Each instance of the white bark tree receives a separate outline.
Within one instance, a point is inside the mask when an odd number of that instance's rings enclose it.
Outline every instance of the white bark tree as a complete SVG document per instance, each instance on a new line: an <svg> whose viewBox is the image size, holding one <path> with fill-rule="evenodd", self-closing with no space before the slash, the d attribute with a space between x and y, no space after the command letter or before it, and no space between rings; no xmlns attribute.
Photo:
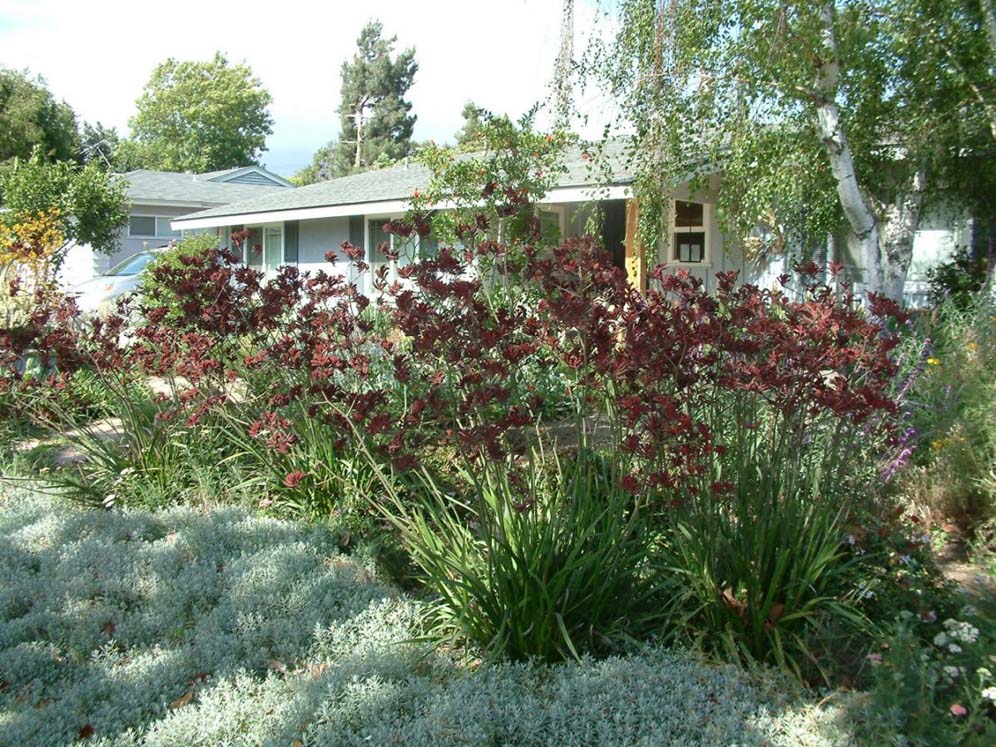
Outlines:
<svg viewBox="0 0 996 747"><path fill-rule="evenodd" d="M726 230L742 240L770 217L789 231L788 245L820 247L842 223L857 239L864 289L900 299L912 255L913 239L928 201L946 190L984 196L973 203L984 206L996 183L964 179L966 156L979 152L978 134L991 126L990 107L996 104L986 32L996 20L990 0L981 0L974 10L958 0L824 0L818 3L791 3L778 0L621 0L614 6L618 35L591 55L587 72L601 77L617 97L626 122L637 134L633 151L642 199L668 204L656 191L680 178L690 162L705 156L724 169L719 208Z"/></svg>

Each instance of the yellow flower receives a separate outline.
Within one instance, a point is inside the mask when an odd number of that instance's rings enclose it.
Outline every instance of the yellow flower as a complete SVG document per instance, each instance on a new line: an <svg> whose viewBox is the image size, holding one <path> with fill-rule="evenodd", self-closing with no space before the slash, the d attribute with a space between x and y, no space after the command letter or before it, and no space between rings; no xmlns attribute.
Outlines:
<svg viewBox="0 0 996 747"><path fill-rule="evenodd" d="M940 450L944 445L944 440L935 440L930 444L934 450Z"/></svg>
<svg viewBox="0 0 996 747"><path fill-rule="evenodd" d="M933 357L929 357L927 360L927 364L932 366L936 366L940 364L940 360L937 358Z"/></svg>

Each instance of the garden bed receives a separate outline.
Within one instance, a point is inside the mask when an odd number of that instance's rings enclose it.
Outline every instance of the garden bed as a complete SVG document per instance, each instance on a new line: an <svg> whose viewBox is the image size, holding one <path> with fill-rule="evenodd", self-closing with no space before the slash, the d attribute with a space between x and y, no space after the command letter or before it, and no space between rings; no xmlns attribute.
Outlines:
<svg viewBox="0 0 996 747"><path fill-rule="evenodd" d="M232 507L210 511L176 508L161 512L78 510L56 499L8 490L0 507L0 645L0 743L7 745L61 745L80 740L90 744L209 745L479 745L852 744L842 695L813 706L778 677L703 664L690 655L650 647L630 656L566 665L476 665L407 642L417 634L418 604L379 579L362 555L343 556L330 532L305 525L253 517Z"/></svg>

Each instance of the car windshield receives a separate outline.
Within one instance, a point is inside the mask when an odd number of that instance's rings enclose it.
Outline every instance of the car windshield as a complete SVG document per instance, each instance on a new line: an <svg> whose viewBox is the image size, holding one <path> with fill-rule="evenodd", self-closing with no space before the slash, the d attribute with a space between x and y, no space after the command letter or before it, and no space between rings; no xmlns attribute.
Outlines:
<svg viewBox="0 0 996 747"><path fill-rule="evenodd" d="M142 252L123 261L110 270L107 274L110 276L132 276L141 273L155 256L150 252Z"/></svg>

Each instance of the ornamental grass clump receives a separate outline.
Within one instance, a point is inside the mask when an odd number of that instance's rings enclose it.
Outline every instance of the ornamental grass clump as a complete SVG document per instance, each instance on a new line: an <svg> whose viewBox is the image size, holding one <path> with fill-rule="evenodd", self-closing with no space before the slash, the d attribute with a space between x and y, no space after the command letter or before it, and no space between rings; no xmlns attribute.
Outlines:
<svg viewBox="0 0 996 747"><path fill-rule="evenodd" d="M390 489L381 509L390 522L398 528L424 578L426 586L438 599L431 609L429 635L439 640L454 639L473 644L487 656L554 661L580 657L580 653L620 651L629 643L652 632L661 622L659 592L648 566L648 537L640 503L620 487L617 473L588 452L581 452L565 469L554 457L552 466L533 453L522 480L512 481L510 470L495 468L461 474L469 488L463 496L441 485L424 471L414 477L422 499L416 507Z"/></svg>

